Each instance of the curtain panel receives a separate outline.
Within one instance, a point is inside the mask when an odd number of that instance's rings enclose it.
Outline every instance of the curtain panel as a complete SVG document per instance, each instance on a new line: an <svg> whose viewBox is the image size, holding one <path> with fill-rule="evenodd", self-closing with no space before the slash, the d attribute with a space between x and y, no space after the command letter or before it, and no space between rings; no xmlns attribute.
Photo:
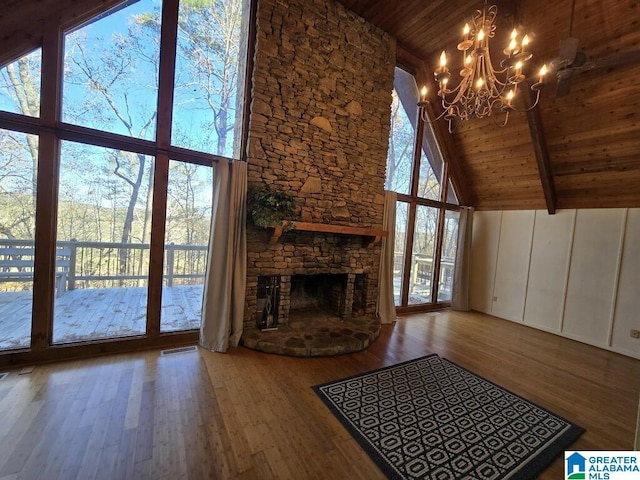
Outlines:
<svg viewBox="0 0 640 480"><path fill-rule="evenodd" d="M224 352L230 347L238 346L243 329L243 319L246 283L246 215L247 169L246 162L237 162L220 161L216 167L214 175L214 186L212 208L211 230L205 278L204 294L200 338L200 345L208 349L219 352Z"/></svg>
<svg viewBox="0 0 640 480"><path fill-rule="evenodd" d="M473 221L473 208L467 207L462 207L460 213L458 229L457 250L454 271L452 298L452 310L463 311L470 311L470 285L471 263L471 248Z"/></svg>
<svg viewBox="0 0 640 480"><path fill-rule="evenodd" d="M388 236L382 239L382 246L379 275L377 313L381 320L381 323L391 323L396 320L394 297L393 274L395 235L396 205L397 197L396 192L385 191L383 222L383 229L388 232Z"/></svg>

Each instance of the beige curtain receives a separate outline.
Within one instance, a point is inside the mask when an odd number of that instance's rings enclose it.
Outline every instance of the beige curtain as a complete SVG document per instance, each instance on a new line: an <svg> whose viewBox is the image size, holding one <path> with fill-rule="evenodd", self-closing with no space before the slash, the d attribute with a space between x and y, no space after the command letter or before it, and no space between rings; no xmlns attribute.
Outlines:
<svg viewBox="0 0 640 480"><path fill-rule="evenodd" d="M454 269L454 273L452 297L452 309L460 311L470 311L470 282L471 248L473 217L473 208L466 207L462 207L460 211L458 230L457 249Z"/></svg>
<svg viewBox="0 0 640 480"><path fill-rule="evenodd" d="M378 292L377 313L381 320L381 323L392 323L396 319L393 289L393 271L394 257L396 204L397 196L396 192L385 191L384 209L383 218L383 229L388 232L388 236L382 240L382 248L380 264Z"/></svg>
<svg viewBox="0 0 640 480"><path fill-rule="evenodd" d="M237 162L220 161L215 169L211 227L205 282L200 340L200 346L219 352L225 352L229 346L237 346L242 335L246 280L246 230L245 226L247 181L247 166L245 162Z"/></svg>

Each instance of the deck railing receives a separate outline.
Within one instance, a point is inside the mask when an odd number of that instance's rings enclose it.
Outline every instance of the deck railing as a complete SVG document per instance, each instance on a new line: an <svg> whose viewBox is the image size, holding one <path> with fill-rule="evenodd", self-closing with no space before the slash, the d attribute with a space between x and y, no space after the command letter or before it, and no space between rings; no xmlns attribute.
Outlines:
<svg viewBox="0 0 640 480"><path fill-rule="evenodd" d="M416 254L412 256L410 284L416 289L423 291L430 288L431 283L433 258L432 255ZM450 292L452 287L454 264L456 259L448 258L442 258L440 265L441 270L440 281L440 287L441 291ZM404 266L404 253L394 253L394 278L401 279Z"/></svg>
<svg viewBox="0 0 640 480"><path fill-rule="evenodd" d="M66 282L68 291L80 288L140 286L144 285L148 276L149 258L149 244L141 243L89 242L71 240L57 242L56 246L71 252ZM206 269L207 245L185 245L169 243L165 246L164 279L166 285L202 283ZM34 244L33 240L13 239L0 239L0 254L3 248L11 248L12 254L22 249L33 252ZM33 271L33 267L22 267L27 271ZM30 281L33 279L25 276L23 281Z"/></svg>

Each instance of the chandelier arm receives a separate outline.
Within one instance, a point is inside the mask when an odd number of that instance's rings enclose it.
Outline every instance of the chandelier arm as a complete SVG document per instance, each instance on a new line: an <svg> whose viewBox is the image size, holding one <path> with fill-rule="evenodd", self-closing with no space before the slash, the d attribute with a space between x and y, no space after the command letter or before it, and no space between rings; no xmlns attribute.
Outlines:
<svg viewBox="0 0 640 480"><path fill-rule="evenodd" d="M496 126L503 128L505 127L508 121L510 111L506 111L505 114L504 121L501 123L497 121L496 116L492 116L493 121Z"/></svg>
<svg viewBox="0 0 640 480"><path fill-rule="evenodd" d="M430 124L432 124L444 117L448 112L448 110L443 111L442 113L435 118L431 120L429 118L427 106L431 103L428 101L418 103L419 115L423 122Z"/></svg>
<svg viewBox="0 0 640 480"><path fill-rule="evenodd" d="M525 109L518 109L512 106L504 106L501 108L505 109L509 109L507 110L519 113L524 113L528 112L532 110L538 105L540 97L540 91L539 89L537 90L533 90L536 92L536 96L535 100L531 106Z"/></svg>

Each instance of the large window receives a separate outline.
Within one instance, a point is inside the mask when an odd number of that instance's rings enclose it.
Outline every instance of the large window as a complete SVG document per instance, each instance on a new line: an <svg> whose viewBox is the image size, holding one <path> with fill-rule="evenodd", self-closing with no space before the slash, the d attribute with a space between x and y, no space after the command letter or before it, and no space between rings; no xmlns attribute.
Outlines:
<svg viewBox="0 0 640 480"><path fill-rule="evenodd" d="M240 48L242 12L243 4L242 0L228 1L190 1L180 2L179 14L173 118L172 141L174 145L228 157L237 156L238 142L234 140L238 133L237 88L239 69L238 57Z"/></svg>
<svg viewBox="0 0 640 480"><path fill-rule="evenodd" d="M161 331L166 332L189 329L200 328L208 243L210 232L213 173L211 168L172 160L170 164L165 235L165 264L162 299Z"/></svg>
<svg viewBox="0 0 640 480"><path fill-rule="evenodd" d="M394 296L396 306L402 308L424 308L450 303L456 249L458 214L456 200L443 159L430 126L419 119L417 113L418 93L413 76L396 67L391 109L392 113L388 154L386 188L398 193L394 266Z"/></svg>
<svg viewBox="0 0 640 480"><path fill-rule="evenodd" d="M149 262L149 250L153 184L152 177L154 158L144 155L122 150L110 149L70 142L62 142L61 155L57 237L58 257L67 250L73 266L67 273L66 284L59 285L55 301L53 343L61 343L145 334L146 330L146 317Z"/></svg>
<svg viewBox="0 0 640 480"><path fill-rule="evenodd" d="M223 158L241 158L245 86L239 80L245 70L249 0L132 0L63 32L62 39L52 34L43 40L46 46L0 68L0 350L29 349L42 352L57 343L82 348L78 343L115 338L166 344L162 337L182 341L199 327L210 224L213 178L216 163Z"/></svg>
<svg viewBox="0 0 640 480"><path fill-rule="evenodd" d="M160 45L160 25L153 20L156 16L153 0L141 0L65 34L64 43L64 78L62 119L66 122L138 138L155 139Z"/></svg>
<svg viewBox="0 0 640 480"><path fill-rule="evenodd" d="M35 247L34 249L35 228L36 182L38 155L38 140L36 136L0 129L0 349L8 349L29 347L31 342L31 322L32 314Z"/></svg>
<svg viewBox="0 0 640 480"><path fill-rule="evenodd" d="M0 69L0 110L11 112L33 117L38 117L40 113L40 81L41 59L41 48L29 54L24 56Z"/></svg>

